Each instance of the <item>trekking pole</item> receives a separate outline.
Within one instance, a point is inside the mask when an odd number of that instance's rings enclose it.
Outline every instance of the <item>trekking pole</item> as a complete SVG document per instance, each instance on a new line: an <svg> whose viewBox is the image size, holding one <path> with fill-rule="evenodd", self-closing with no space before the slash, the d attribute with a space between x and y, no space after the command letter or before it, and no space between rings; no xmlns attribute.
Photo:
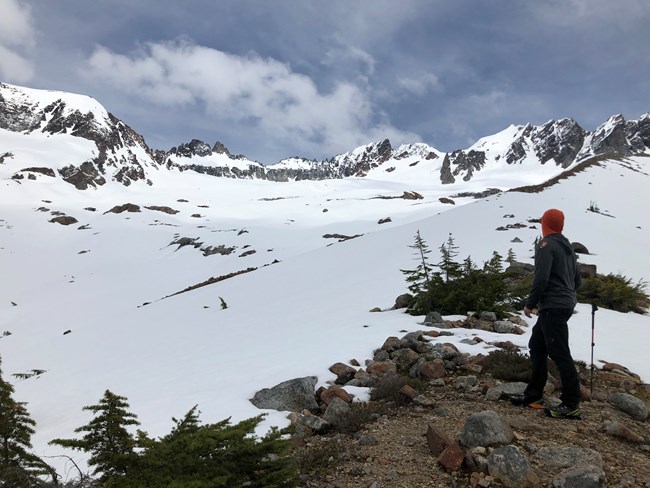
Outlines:
<svg viewBox="0 0 650 488"><path fill-rule="evenodd" d="M598 310L598 306L594 303L591 304L592 308L592 323L591 328L592 332L591 339L591 362L590 385L590 394L593 394L593 384L594 362L594 358L593 353L594 355L595 337L595 312Z"/></svg>

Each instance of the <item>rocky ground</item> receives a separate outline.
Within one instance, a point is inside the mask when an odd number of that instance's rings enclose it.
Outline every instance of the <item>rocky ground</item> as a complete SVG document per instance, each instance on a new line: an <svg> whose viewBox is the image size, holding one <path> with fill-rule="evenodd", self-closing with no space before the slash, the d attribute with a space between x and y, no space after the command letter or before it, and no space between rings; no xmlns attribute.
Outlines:
<svg viewBox="0 0 650 488"><path fill-rule="evenodd" d="M650 421L647 416L650 390L637 380L622 379L621 371L595 371L593 393L589 393L589 371L582 370L583 395L582 420L561 420L545 417L543 410L512 406L505 396L494 395L495 386L516 385L495 380L487 371L479 372L459 368L440 379L426 381L414 402L404 395L405 405L381 404L381 413L355 433L327 432L320 434L309 432L295 437L296 453L303 463L303 488L376 488L541 486L546 487L650 487ZM511 436L508 440L469 447L462 434L471 415L490 410L503 421ZM510 450L522 454L525 468L514 464L499 469L513 472L499 474L488 460L494 458L503 444L517 448ZM617 403L614 393L640 402L646 418ZM559 403L557 389L549 381L546 400ZM463 379L469 376L477 379L468 383ZM463 359L473 365L472 357Z"/></svg>

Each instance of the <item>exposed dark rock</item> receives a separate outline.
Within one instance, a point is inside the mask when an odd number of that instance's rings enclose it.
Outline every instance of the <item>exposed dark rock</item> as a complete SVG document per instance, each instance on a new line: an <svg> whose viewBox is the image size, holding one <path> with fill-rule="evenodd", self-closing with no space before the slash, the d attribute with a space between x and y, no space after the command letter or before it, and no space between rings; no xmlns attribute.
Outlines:
<svg viewBox="0 0 650 488"><path fill-rule="evenodd" d="M43 167L28 167L30 168L25 168L19 171L24 172L28 172L39 173L50 177L54 177L56 176L55 172L51 168Z"/></svg>
<svg viewBox="0 0 650 488"><path fill-rule="evenodd" d="M315 398L315 386L317 381L317 377L313 376L298 378L283 382L271 388L266 388L258 391L250 401L257 407L261 409L270 409L282 411L286 411L301 412L305 409L315 411L319 408Z"/></svg>
<svg viewBox="0 0 650 488"><path fill-rule="evenodd" d="M485 165L486 161L485 153L481 151L470 150L469 152L459 150L451 153L450 158L450 162L455 167L452 172L453 176L458 176L465 172L463 180L468 181L471 179L475 171L482 169Z"/></svg>
<svg viewBox="0 0 650 488"><path fill-rule="evenodd" d="M192 139L189 143L179 145L178 147L173 147L169 152L170 155L175 155L190 158L194 156L198 156L202 157L211 155L213 151L212 150L209 145L202 141L196 139ZM227 149L225 152L228 154Z"/></svg>
<svg viewBox="0 0 650 488"><path fill-rule="evenodd" d="M115 213L117 214L125 212L129 212L133 213L137 212L141 212L140 207L137 205L129 203L126 203L126 204L115 206L109 210L105 212L104 213L104 214L111 213Z"/></svg>
<svg viewBox="0 0 650 488"><path fill-rule="evenodd" d="M70 225L78 222L79 221L75 218L70 216L64 215L60 216L57 216L48 221L52 223L57 223L63 225Z"/></svg>
<svg viewBox="0 0 650 488"><path fill-rule="evenodd" d="M167 206L146 206L143 208L154 211L159 211L164 213L171 214L171 215L179 213L179 211Z"/></svg>
<svg viewBox="0 0 650 488"><path fill-rule="evenodd" d="M578 242L572 242L571 244L574 251L575 252L579 254L586 254L586 255L590 254L586 246Z"/></svg>
<svg viewBox="0 0 650 488"><path fill-rule="evenodd" d="M442 184L451 184L455 183L455 179L453 174L451 170L451 165L450 161L449 154L445 154L440 174L440 179Z"/></svg>
<svg viewBox="0 0 650 488"><path fill-rule="evenodd" d="M85 190L90 186L95 187L104 185L106 181L92 162L86 161L78 167L71 165L59 169L59 173L64 181L71 184L80 190Z"/></svg>

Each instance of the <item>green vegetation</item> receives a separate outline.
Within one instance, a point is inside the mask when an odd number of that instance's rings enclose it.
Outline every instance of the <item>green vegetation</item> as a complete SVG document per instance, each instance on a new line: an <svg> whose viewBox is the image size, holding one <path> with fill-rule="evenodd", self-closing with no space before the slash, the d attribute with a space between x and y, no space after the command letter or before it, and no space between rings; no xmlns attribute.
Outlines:
<svg viewBox="0 0 650 488"><path fill-rule="evenodd" d="M503 257L495 251L490 259L479 269L469 256L461 263L456 261L459 251L451 234L440 247L441 259L437 265L430 265L428 261L428 246L417 232L414 245L408 246L415 249L419 265L415 269L401 270L406 276L406 282L410 283L409 290L415 295L408 312L414 315L422 315L434 310L442 314L463 314L470 310L477 312L486 311L493 311L501 316L507 311L513 309L514 305L521 302L527 293L513 287L516 280L506 281L507 276L503 270ZM509 258L515 259L512 253ZM432 271L435 266L438 270Z"/></svg>
<svg viewBox="0 0 650 488"><path fill-rule="evenodd" d="M82 408L94 413L93 421L75 430L86 434L80 439L55 439L50 443L83 451L90 454L89 465L94 466L101 486L113 488L146 488L162 487L179 488L264 487L273 488L297 486L297 467L294 461L286 455L289 447L289 441L283 438L284 432L274 429L259 440L254 437L254 431L264 417L260 416L231 425L230 418L214 424L200 424L196 405L181 420L173 419L175 424L170 434L158 439L151 439L142 431L137 431L137 438L126 429L139 424L135 415L129 412L126 399L107 390L98 404Z"/></svg>
<svg viewBox="0 0 650 488"><path fill-rule="evenodd" d="M392 402L399 406L408 403L400 391L406 384L421 393L427 385L421 380L413 378L409 376L392 373L387 373L381 377L378 381L372 388L370 392L370 400L375 401Z"/></svg>
<svg viewBox="0 0 650 488"><path fill-rule="evenodd" d="M619 274L610 274L606 275L597 275L588 277L583 280L582 285L578 291L578 301L584 303L592 303L601 307L625 313L630 312L645 314L650 306L650 298L645 291L646 287L646 283L640 281L634 284L631 279Z"/></svg>
<svg viewBox="0 0 650 488"><path fill-rule="evenodd" d="M31 439L36 423L30 416L23 402L18 402L13 398L14 386L4 381L2 377L2 372L0 368L0 486L7 487L29 487L38 485L40 476L49 475L56 481L56 476L53 469L37 456L30 452L31 447Z"/></svg>
<svg viewBox="0 0 650 488"><path fill-rule="evenodd" d="M409 291L414 295L407 311L414 315L423 315L431 311L436 311L442 314L464 314L468 311L479 313L483 311L492 311L501 317L507 312L522 309L532 284L533 273L506 273L503 268L504 262L511 265L517 260L514 252L510 249L505 260L498 252L494 251L492 257L479 269L469 256L461 263L455 260L459 252L452 235L440 247L441 259L435 266L428 262L429 247L417 231L414 246L418 266L414 269L400 271L406 275ZM619 274L589 276L583 279L581 288L577 292L578 303L594 303L600 307L625 313L630 312L645 314L650 308L650 297L646 292L646 282L640 281L634 284L631 279Z"/></svg>
<svg viewBox="0 0 650 488"><path fill-rule="evenodd" d="M529 357L517 351L494 350L488 354L483 364L485 371L490 373L493 378L505 381L516 381L529 382L532 371L531 361Z"/></svg>

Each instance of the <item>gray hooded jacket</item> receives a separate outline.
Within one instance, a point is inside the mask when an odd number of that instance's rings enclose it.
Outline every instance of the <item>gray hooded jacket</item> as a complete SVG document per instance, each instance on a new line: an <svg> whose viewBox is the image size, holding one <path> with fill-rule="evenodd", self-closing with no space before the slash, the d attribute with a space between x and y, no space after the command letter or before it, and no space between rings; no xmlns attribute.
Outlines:
<svg viewBox="0 0 650 488"><path fill-rule="evenodd" d="M535 255L535 273L531 291L526 301L526 306L530 309L537 308L541 310L551 308L574 308L577 302L576 291L582 283L577 263L577 257L569 241L562 234L556 233L548 235L539 242Z"/></svg>

